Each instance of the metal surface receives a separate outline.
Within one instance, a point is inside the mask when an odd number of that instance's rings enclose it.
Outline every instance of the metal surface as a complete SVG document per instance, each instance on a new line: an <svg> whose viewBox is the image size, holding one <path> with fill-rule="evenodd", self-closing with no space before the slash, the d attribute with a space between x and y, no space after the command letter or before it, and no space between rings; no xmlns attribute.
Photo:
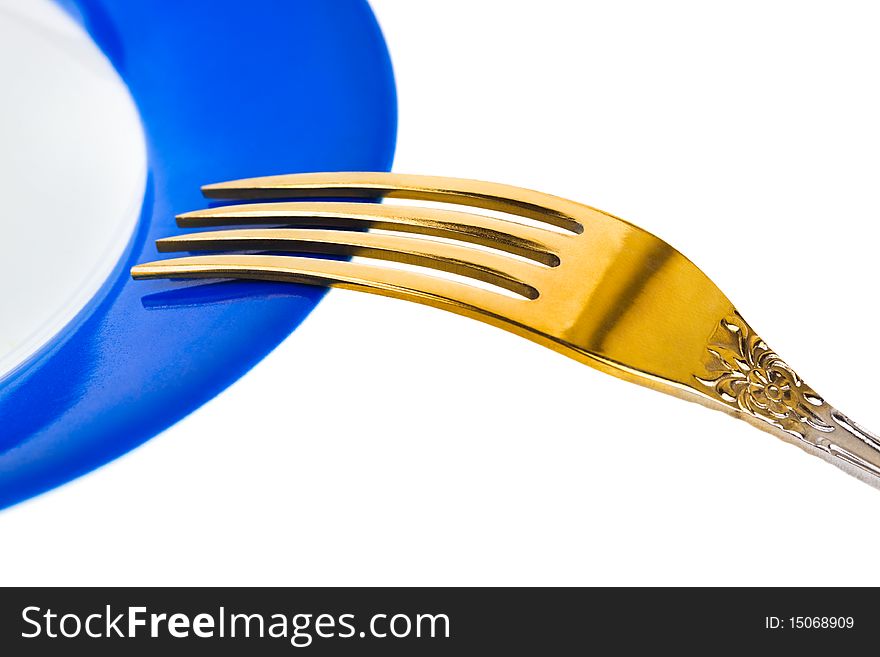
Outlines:
<svg viewBox="0 0 880 657"><path fill-rule="evenodd" d="M514 214L550 225L543 228L471 213L429 208L355 203L300 201L225 206L181 215L178 224L191 227L236 224L270 224L282 227L203 232L158 240L160 251L265 250L315 254L357 255L376 260L375 265L299 256L249 254L191 256L137 265L131 270L134 278L239 278L297 282L361 290L438 307L501 327L612 375L730 413L826 459L874 485L880 486L880 440L828 405L754 333L727 298L693 263L661 239L627 222L583 204L538 192L499 184L458 179L369 172L277 175L205 186L205 196L224 199L373 198L388 197L447 202ZM381 267L382 259L441 270L496 286L495 290L425 273ZM346 230L354 227L408 234L404 235ZM464 244L421 238L410 234L449 238Z"/></svg>

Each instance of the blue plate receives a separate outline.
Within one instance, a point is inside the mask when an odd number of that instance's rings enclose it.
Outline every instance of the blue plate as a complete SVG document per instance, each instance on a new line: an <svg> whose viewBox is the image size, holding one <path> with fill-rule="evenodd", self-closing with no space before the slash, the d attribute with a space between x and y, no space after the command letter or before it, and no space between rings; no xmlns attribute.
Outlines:
<svg viewBox="0 0 880 657"><path fill-rule="evenodd" d="M295 329L323 295L319 288L255 282L230 282L190 285L160 281L132 282L127 271L133 263L156 259L155 238L177 233L174 214L207 206L198 189L203 183L277 173L328 170L388 170L392 161L396 127L396 105L392 71L382 35L365 0L166 0L59 0L86 28L126 82L139 109L148 145L149 177L140 220L129 249L96 297L59 336L0 383L0 509L61 484L125 453L191 412L241 376Z"/></svg>

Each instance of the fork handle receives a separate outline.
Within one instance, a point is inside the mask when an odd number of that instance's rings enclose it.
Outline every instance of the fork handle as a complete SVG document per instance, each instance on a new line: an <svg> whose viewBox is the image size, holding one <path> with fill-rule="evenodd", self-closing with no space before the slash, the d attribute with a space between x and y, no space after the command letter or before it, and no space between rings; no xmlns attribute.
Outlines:
<svg viewBox="0 0 880 657"><path fill-rule="evenodd" d="M820 450L819 456L824 457L838 467L880 489L880 438L855 422L833 407L828 406L828 415L833 423L834 431L827 433L822 433L813 429L805 439L808 445Z"/></svg>
<svg viewBox="0 0 880 657"><path fill-rule="evenodd" d="M720 321L708 343L704 364L706 375L695 377L708 397L749 422L828 461L860 479L880 489L880 437L870 432L827 403L785 362L758 336L738 312L734 311Z"/></svg>
<svg viewBox="0 0 880 657"><path fill-rule="evenodd" d="M785 441L795 444L809 453L826 461L874 487L880 489L880 437L869 431L823 400L821 406L813 411L815 415L815 423L807 424L802 431L780 430L779 426L763 417L748 416L744 418Z"/></svg>

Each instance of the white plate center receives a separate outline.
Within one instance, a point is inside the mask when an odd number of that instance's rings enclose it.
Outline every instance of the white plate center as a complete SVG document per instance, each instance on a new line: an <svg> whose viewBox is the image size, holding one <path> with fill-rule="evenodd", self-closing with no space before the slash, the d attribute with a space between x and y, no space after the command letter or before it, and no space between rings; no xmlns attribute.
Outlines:
<svg viewBox="0 0 880 657"><path fill-rule="evenodd" d="M7 374L55 336L92 299L116 265L130 239L140 212L146 180L146 148L137 110L123 81L83 29L50 0L0 0L0 193L0 376Z"/></svg>

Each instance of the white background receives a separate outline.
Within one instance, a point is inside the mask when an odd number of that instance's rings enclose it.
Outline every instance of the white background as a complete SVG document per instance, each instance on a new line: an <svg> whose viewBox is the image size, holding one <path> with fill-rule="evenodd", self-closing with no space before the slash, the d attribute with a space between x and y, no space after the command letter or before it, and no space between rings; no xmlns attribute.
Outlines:
<svg viewBox="0 0 880 657"><path fill-rule="evenodd" d="M31 584L531 584L878 584L879 493L825 463L727 416L616 380L504 332L428 308L351 292L332 291L298 331L240 382L166 433L88 477L0 514L0 582ZM665 238L707 271L762 335L830 401L870 428L880 427L874 380L880 364L875 346L880 131L876 73L880 49L871 2L542 2L373 0L395 63L400 99L400 130L396 170L498 180L572 197L625 217Z"/></svg>

